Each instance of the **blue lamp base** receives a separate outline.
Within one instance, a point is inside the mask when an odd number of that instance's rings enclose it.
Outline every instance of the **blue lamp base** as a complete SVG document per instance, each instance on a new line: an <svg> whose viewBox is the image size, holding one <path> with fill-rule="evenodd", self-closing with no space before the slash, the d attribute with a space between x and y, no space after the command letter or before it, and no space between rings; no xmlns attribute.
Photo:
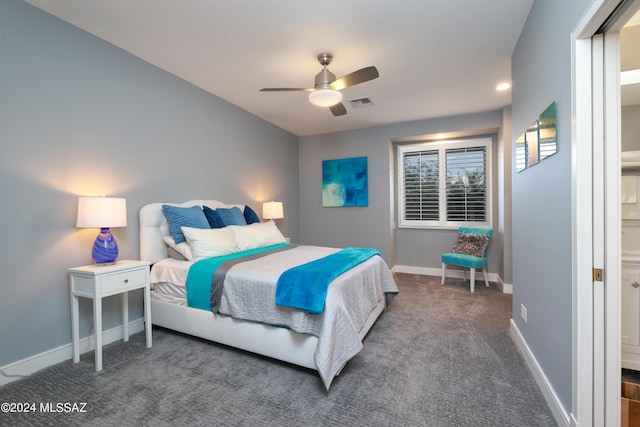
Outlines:
<svg viewBox="0 0 640 427"><path fill-rule="evenodd" d="M114 237L110 232L110 228L102 228L94 243L92 250L92 257L96 264L103 265L113 264L116 260L118 256L118 247Z"/></svg>

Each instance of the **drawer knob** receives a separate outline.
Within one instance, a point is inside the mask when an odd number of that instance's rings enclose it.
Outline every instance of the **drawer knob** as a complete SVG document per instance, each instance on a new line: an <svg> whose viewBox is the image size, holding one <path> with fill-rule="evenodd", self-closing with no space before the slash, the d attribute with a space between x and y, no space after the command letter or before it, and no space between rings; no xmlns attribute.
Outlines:
<svg viewBox="0 0 640 427"><path fill-rule="evenodd" d="M124 283L128 283L129 280L128 279L124 279ZM639 284L635 287L640 286L640 284Z"/></svg>
<svg viewBox="0 0 640 427"><path fill-rule="evenodd" d="M633 282L632 285L635 289L636 288L640 287L640 282L639 284L636 280L636 282Z"/></svg>

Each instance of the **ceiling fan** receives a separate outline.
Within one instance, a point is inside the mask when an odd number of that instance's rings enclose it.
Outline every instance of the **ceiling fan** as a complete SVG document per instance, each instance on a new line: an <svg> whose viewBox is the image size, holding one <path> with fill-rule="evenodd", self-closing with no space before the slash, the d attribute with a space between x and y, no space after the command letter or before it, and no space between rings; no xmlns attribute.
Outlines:
<svg viewBox="0 0 640 427"><path fill-rule="evenodd" d="M264 92L287 91L303 91L310 92L309 97L310 102L316 105L324 107L329 107L334 116L346 115L346 109L342 103L342 95L340 90L351 86L369 81L379 77L379 73L375 66L366 67L346 75L338 79L335 76L327 67L331 63L333 56L329 53L320 53L317 58L323 69L315 77L315 84L314 88L264 88L259 90Z"/></svg>

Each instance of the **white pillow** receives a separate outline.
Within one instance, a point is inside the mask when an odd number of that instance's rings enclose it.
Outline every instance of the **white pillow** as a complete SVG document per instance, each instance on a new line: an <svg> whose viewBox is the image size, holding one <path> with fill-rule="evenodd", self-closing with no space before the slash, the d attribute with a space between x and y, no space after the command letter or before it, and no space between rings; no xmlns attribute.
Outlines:
<svg viewBox="0 0 640 427"><path fill-rule="evenodd" d="M234 233L226 228L207 229L203 229L187 227L181 227L183 233L192 251L194 262L206 258L230 254L240 251L239 250L234 237Z"/></svg>
<svg viewBox="0 0 640 427"><path fill-rule="evenodd" d="M286 243L286 240L273 221L268 221L263 223L255 223L244 226L231 226L225 227L232 230L238 246L241 251L273 245L281 243Z"/></svg>
<svg viewBox="0 0 640 427"><path fill-rule="evenodd" d="M174 238L170 236L166 236L162 238L166 244L172 249L189 261L193 261L193 257L191 249L187 242L176 244ZM169 252L169 256L172 257L170 253Z"/></svg>

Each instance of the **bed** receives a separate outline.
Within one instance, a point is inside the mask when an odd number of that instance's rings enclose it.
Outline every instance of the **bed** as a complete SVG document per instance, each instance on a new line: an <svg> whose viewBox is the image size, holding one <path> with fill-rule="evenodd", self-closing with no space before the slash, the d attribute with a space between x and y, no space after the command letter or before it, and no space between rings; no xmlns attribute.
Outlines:
<svg viewBox="0 0 640 427"><path fill-rule="evenodd" d="M198 308L193 296L187 297L187 279L191 280L191 292L195 295L193 280L188 273L196 263L177 256L167 244L173 234L162 205L180 208L204 207L218 211L245 207L212 200L193 200L183 203L151 203L140 209L140 259L151 263L151 307L153 324L162 327L290 363L318 371L326 390L349 360L363 349L362 340L398 291L391 272L379 254L375 254L335 277L327 289L322 311L314 314L296 308L276 305L274 297L278 278L298 265L322 261L336 255L341 250L337 248L282 244L266 248L254 258L240 259L228 269L222 279L221 295L215 309ZM245 227L225 227L244 233L236 235L239 239L254 227L269 227L261 223ZM202 264L222 257L215 257L198 262Z"/></svg>

